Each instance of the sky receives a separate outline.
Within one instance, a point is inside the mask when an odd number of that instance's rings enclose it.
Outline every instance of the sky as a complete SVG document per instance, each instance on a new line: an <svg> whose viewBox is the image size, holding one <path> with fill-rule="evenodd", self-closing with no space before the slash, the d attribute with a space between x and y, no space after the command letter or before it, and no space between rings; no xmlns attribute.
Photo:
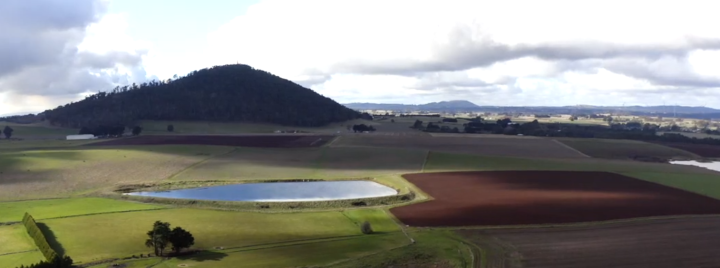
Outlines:
<svg viewBox="0 0 720 268"><path fill-rule="evenodd" d="M222 0L152 0L2 0L0 7L0 115L41 112L116 86L184 75L194 70L220 65L242 63L284 77L341 103L364 102L417 104L445 100L467 100L480 105L509 106L619 105L675 105L720 107L720 17L716 13L720 5L714 1L614 1L508 0L504 1L458 0L427 1L419 0L262 0L244 1Z"/></svg>

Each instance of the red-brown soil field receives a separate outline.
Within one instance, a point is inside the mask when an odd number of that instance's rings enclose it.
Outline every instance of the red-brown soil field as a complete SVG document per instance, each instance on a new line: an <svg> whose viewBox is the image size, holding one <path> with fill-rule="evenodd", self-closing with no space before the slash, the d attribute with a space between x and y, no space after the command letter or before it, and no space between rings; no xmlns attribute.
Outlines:
<svg viewBox="0 0 720 268"><path fill-rule="evenodd" d="M599 172L543 171L493 171L491 172L453 172L408 174L403 177L434 198L434 200L391 209L392 213L405 224L412 226L427 226L431 227L485 225L520 225L583 222L655 216L702 214L720 214L720 200L657 184L612 173Z"/></svg>
<svg viewBox="0 0 720 268"><path fill-rule="evenodd" d="M318 147L333 139L333 136L308 135L310 136L292 135L285 136L279 135L232 136L212 135L148 135L130 138L116 139L100 142L88 144L88 146L107 146L130 145L218 145L225 146L258 147L291 148Z"/></svg>
<svg viewBox="0 0 720 268"><path fill-rule="evenodd" d="M683 150L693 153L702 157L707 157L711 158L720 157L720 146L712 145L697 144L685 143L660 143L663 145Z"/></svg>
<svg viewBox="0 0 720 268"><path fill-rule="evenodd" d="M486 250L485 262L489 268L572 268L581 267L585 268L636 267L671 268L712 268L720 267L720 254L716 253L720 245L720 217L713 217L669 219L607 224L579 227L485 230L461 230L456 232Z"/></svg>

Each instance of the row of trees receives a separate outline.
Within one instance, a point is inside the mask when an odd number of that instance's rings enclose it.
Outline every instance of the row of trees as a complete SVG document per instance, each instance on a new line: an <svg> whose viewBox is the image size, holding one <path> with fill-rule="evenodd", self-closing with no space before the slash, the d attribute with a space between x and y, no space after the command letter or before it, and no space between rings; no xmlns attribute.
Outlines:
<svg viewBox="0 0 720 268"><path fill-rule="evenodd" d="M355 124L357 125L353 125L352 128L353 132L357 133L358 132L366 132L364 131L373 132L377 130L373 127L375 126L370 126L363 124Z"/></svg>
<svg viewBox="0 0 720 268"><path fill-rule="evenodd" d="M618 139L625 139L662 142L677 142L701 144L716 145L720 145L720 139L704 138L705 139L691 138L680 134L666 133L657 136L658 126L653 124L642 124L635 122L630 122L623 124L612 124L611 126L585 125L552 123L548 124L541 124L536 120L529 122L520 124L511 122L510 119L502 119L495 122L485 122L475 121L464 124L464 132L469 133L487 133L513 135L521 134L531 136L564 137L591 138Z"/></svg>
<svg viewBox="0 0 720 268"><path fill-rule="evenodd" d="M34 219L29 213L25 213L22 222L30 236L33 240L40 251L47 260L34 264L32 264L27 268L68 268L72 266L73 260L68 256L60 256L49 244L42 231L39 227ZM19 267L25 268L24 265Z"/></svg>
<svg viewBox="0 0 720 268"><path fill-rule="evenodd" d="M175 80L155 81L114 88L111 92L101 92L90 96L80 101L72 103L44 112L45 118L52 124L66 127L131 125L140 120L164 120L227 121L263 122L297 126L319 126L359 118L360 114L330 99L290 81L251 67L239 64L235 65L218 66L193 72L186 76Z"/></svg>

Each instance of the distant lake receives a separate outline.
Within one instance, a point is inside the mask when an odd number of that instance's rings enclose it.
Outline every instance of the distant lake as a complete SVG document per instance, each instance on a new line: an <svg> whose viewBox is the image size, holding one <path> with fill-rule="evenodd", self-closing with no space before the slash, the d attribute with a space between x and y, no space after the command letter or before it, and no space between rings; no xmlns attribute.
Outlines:
<svg viewBox="0 0 720 268"><path fill-rule="evenodd" d="M671 164L686 165L691 165L706 168L711 170L720 171L720 162L708 162L688 161L670 161Z"/></svg>
<svg viewBox="0 0 720 268"><path fill-rule="evenodd" d="M283 182L238 184L186 189L150 192L141 192L125 193L129 195L168 198L225 201L283 202L300 201L317 201L338 200L390 196L398 194L395 189L370 181L320 181L316 182Z"/></svg>

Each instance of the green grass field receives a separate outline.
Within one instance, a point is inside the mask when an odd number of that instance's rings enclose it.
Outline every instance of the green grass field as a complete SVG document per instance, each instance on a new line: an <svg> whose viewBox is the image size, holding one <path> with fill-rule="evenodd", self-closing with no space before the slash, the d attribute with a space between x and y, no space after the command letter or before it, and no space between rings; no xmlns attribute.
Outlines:
<svg viewBox="0 0 720 268"><path fill-rule="evenodd" d="M163 206L114 200L101 198L73 198L71 199L55 199L12 202L0 202L0 222L17 222L22 220L24 213L28 212L37 220L62 217L92 214L155 209L164 208Z"/></svg>
<svg viewBox="0 0 720 268"><path fill-rule="evenodd" d="M315 178L320 179L360 178L420 171L427 151L418 150L366 148L345 148L321 147L319 148L297 149L241 148L231 153L213 158L200 164L173 177L174 180L206 180L210 179L227 180L291 179Z"/></svg>
<svg viewBox="0 0 720 268"><path fill-rule="evenodd" d="M39 251L34 251L12 254L4 255L0 255L0 267L4 267L13 268L22 265L26 265L34 263L38 263L40 261L45 260L44 256Z"/></svg>
<svg viewBox="0 0 720 268"><path fill-rule="evenodd" d="M278 245L261 248L253 248L230 250L216 250L192 256L162 260L155 258L118 262L126 265L125 268L142 268L149 267L172 268L184 266L185 267L229 268L242 267L262 268L271 267L317 267L317 265L329 265L334 268L333 263L349 260L405 246L408 242L404 235L397 233L344 238L326 241L310 242L282 245ZM109 265L90 266L94 268L104 268Z"/></svg>
<svg viewBox="0 0 720 268"><path fill-rule="evenodd" d="M164 210L105 214L57 219L41 220L40 224L46 225L50 232L49 239L57 241L57 250L72 256L76 261L85 262L117 257L125 257L151 252L144 244L146 232L156 220L168 221L174 226L180 226L192 232L196 240L194 248L211 249L222 246L227 250L258 247L290 242L310 241L320 239L361 236L360 228L355 222L365 218L377 224L379 229L388 232L394 232L389 225L394 223L387 215L383 218L372 212L356 212L351 219L341 212L271 213L235 212L193 209L168 209Z"/></svg>
<svg viewBox="0 0 720 268"><path fill-rule="evenodd" d="M682 158L689 159L701 158L698 155L682 150L661 145L638 141L622 140L586 139L573 139L565 138L557 140L589 156L597 158L618 159L628 159L637 156L645 156L656 157L664 159Z"/></svg>
<svg viewBox="0 0 720 268"><path fill-rule="evenodd" d="M671 173L637 171L635 172L625 172L621 174L673 187L678 188L719 199L720 199L720 176L718 173L714 174L693 174Z"/></svg>
<svg viewBox="0 0 720 268"><path fill-rule="evenodd" d="M0 200L14 200L59 197L66 197L83 194L122 183L152 182L165 179L207 158L230 151L231 147L209 146L157 146L135 147L129 146L118 148L94 147L76 147L65 149L43 150L22 150L0 151Z"/></svg>
<svg viewBox="0 0 720 268"><path fill-rule="evenodd" d="M34 263L44 259L41 253L38 251L36 246L23 225L17 224L18 225L0 226L0 267L13 267L24 264Z"/></svg>
<svg viewBox="0 0 720 268"><path fill-rule="evenodd" d="M19 225L0 226L0 255L4 254L28 251L36 249L36 247L33 241L28 234L24 226L17 224Z"/></svg>

